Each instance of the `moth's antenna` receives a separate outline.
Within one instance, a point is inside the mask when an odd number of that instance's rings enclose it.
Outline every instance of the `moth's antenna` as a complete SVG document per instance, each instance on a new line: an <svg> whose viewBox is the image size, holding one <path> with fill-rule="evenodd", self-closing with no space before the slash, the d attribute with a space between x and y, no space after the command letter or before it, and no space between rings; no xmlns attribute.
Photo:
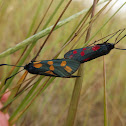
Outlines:
<svg viewBox="0 0 126 126"><path fill-rule="evenodd" d="M126 35L123 36L123 37L114 44L115 45L121 41L125 36L126 38Z"/></svg>
<svg viewBox="0 0 126 126"><path fill-rule="evenodd" d="M120 31L118 31L114 34L103 43L106 43L118 33ZM118 35L119 36L124 30ZM116 37L116 39L117 39L117 38Z"/></svg>
<svg viewBox="0 0 126 126"><path fill-rule="evenodd" d="M0 64L0 66L4 66L5 65L10 66L21 67L25 67L23 66L19 66L7 64Z"/></svg>
<svg viewBox="0 0 126 126"><path fill-rule="evenodd" d="M5 83L6 85L7 80L11 78L20 72L24 70L24 69L20 71L11 76L7 78L6 77ZM23 66L19 66L7 64L0 64L0 66L4 66L5 65L10 66L21 67L25 67Z"/></svg>
<svg viewBox="0 0 126 126"><path fill-rule="evenodd" d="M24 70L23 68L22 70L21 70L13 75L7 78L6 77L5 83L6 85L7 80L11 78L17 74Z"/></svg>
<svg viewBox="0 0 126 126"><path fill-rule="evenodd" d="M117 37L116 36L115 42L115 44L118 38L122 33L123 31L124 33L125 28L123 29L122 30Z"/></svg>
<svg viewBox="0 0 126 126"><path fill-rule="evenodd" d="M115 45L121 41L125 36L126 38L126 35L125 35L121 38L119 38L121 39L117 41L114 45ZM126 50L126 49L116 48L115 46L115 49L122 50Z"/></svg>
<svg viewBox="0 0 126 126"><path fill-rule="evenodd" d="M102 40L108 37L109 37L105 42L103 43L106 43L113 37L121 31L121 33L116 37L116 41L118 37L125 29L126 28L122 29L121 29L117 31L106 36L98 40L97 40L87 46L91 46L91 45L96 43L97 42ZM108 36L112 36L110 37Z"/></svg>
<svg viewBox="0 0 126 126"><path fill-rule="evenodd" d="M116 48L114 49L122 50L126 50L126 49Z"/></svg>

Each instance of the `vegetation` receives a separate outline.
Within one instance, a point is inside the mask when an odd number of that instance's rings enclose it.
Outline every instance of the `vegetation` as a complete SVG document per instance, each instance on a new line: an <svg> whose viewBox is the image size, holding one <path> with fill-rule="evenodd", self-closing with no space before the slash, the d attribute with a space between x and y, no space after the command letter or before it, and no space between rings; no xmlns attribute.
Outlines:
<svg viewBox="0 0 126 126"><path fill-rule="evenodd" d="M69 126L74 124L77 126L100 126L105 125L116 126L125 126L126 124L125 118L126 108L125 109L126 101L125 102L126 94L126 88L125 84L126 64L125 51L113 50L110 54L96 59L86 63L80 67L79 71L74 75L81 74L81 77L76 79L72 78L62 78L48 77L28 74L27 71L22 72L7 81L6 85L3 84L6 78L16 73L20 69L18 68L6 66L0 68L0 78L1 82L0 89L0 97L5 93L8 88L12 93L2 109L3 113L9 111L10 118L9 121L10 125L14 124L24 126L28 125L33 126L37 125L44 126L65 126L63 125ZM36 60L43 60L57 58L62 58L66 52L74 48L80 48L120 29L125 28L125 17L121 15L121 9L124 8L125 3L113 10L114 4L112 0L103 2L95 0L93 4L88 7L80 2L69 0L48 0L48 2L43 0L37 1L33 0L17 1L12 0L8 1L0 1L0 36L1 40L0 53L0 63L23 65L29 63L36 55ZM117 46L122 48L126 48L125 43L126 37ZM112 38L110 42L114 44L115 38ZM36 54L40 50L39 55ZM39 49L42 47L42 50Z"/></svg>

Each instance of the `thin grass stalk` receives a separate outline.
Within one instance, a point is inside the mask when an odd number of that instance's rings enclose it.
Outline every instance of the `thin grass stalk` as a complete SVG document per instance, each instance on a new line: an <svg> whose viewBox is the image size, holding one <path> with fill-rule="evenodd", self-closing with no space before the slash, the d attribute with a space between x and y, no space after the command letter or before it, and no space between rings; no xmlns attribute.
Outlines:
<svg viewBox="0 0 126 126"><path fill-rule="evenodd" d="M28 49L27 51L23 57L18 64L20 67L22 65L27 58L31 51L35 45L35 43L33 43ZM15 77L13 77L9 79L4 88L2 91L3 92L8 88L14 78ZM20 68L15 68L15 71L14 69L13 74L17 73L19 69Z"/></svg>
<svg viewBox="0 0 126 126"><path fill-rule="evenodd" d="M21 66L31 51L35 45L37 41L35 42L30 46L25 55L19 63L19 66ZM35 23L35 19L36 19L40 10L41 4L40 2L40 5L37 10L32 23L29 31L27 37L31 34L33 27ZM61 0L61 2L60 3L54 11L54 13L49 17L52 17L52 18L48 18L50 19L47 21L49 23L51 20L55 14L56 14L56 9L57 11L62 4L64 2ZM42 17L42 19L40 23L38 26L40 26L40 24L42 24L43 21L46 15L45 15ZM51 2L47 10L46 9L46 14L47 14L48 11L52 3L53 2ZM15 68L17 69L13 72L16 73L19 69L20 68ZM34 33L34 35L37 31L39 27L37 27ZM47 23L44 25L44 28L46 28L48 24ZM28 47L26 47L23 53L24 53L27 48ZM12 78L9 83L11 83L11 82L13 78Z"/></svg>
<svg viewBox="0 0 126 126"><path fill-rule="evenodd" d="M66 10L72 1L73 0L70 0L66 6L58 19L52 29L44 42L40 48L38 52L34 58L31 60L34 61L36 59L39 54L41 50L44 46L50 36L57 24L60 19L63 15ZM23 76L24 79L24 74L26 78L28 72L26 71L22 76L21 79L18 81L18 85L19 85L25 80L23 79L22 78ZM45 18L45 16L47 13L48 9L49 9L51 4L53 3L51 2L44 16ZM39 24L37 28L38 29L44 18L42 18L42 19ZM12 96L11 94L12 97L10 98L14 97L15 93L15 91ZM18 91L20 87L17 87L17 91ZM37 31L36 29L35 34ZM26 74L26 72L27 72L27 73ZM9 98L9 100L10 100L10 99Z"/></svg>
<svg viewBox="0 0 126 126"><path fill-rule="evenodd" d="M65 46L64 47L65 49ZM29 51L28 50L28 52L29 52ZM55 57L54 56L54 58L55 58Z"/></svg>
<svg viewBox="0 0 126 126"><path fill-rule="evenodd" d="M37 75L33 76L28 83L24 85L24 86L20 89L20 91L18 91L18 93L16 93L16 95L20 94L20 92L22 92L23 90L26 90L29 89L31 86L29 88L27 88L31 82L37 77ZM27 88L27 89L26 88Z"/></svg>
<svg viewBox="0 0 126 126"><path fill-rule="evenodd" d="M76 30L80 26L85 17L87 16L84 16L82 19L74 30L74 32L72 32L72 34L68 38L63 46L59 52L53 57L53 59L57 58L60 53L74 38L76 35L71 40L69 40ZM91 9L89 9L89 13L91 11ZM76 33L75 33L76 34ZM69 41L68 40L69 40Z"/></svg>
<svg viewBox="0 0 126 126"><path fill-rule="evenodd" d="M79 34L82 30L84 27L83 27L85 24L88 18L89 17L92 10L93 5L92 7L91 5L91 7L87 13L86 12L85 19L81 20L83 21L76 34Z"/></svg>
<svg viewBox="0 0 126 126"><path fill-rule="evenodd" d="M119 1L117 0L116 0L107 11L106 13L110 12L110 11L114 5Z"/></svg>
<svg viewBox="0 0 126 126"><path fill-rule="evenodd" d="M36 12L31 25L30 27L26 38L28 38L30 35L32 31L33 27L35 24L36 20L39 15L38 14L42 6L43 0L41 0ZM27 54L25 54L24 58L23 56L26 50L27 50L28 46L26 46L23 52L18 60L15 65L19 64L17 65L21 66L22 65L27 56ZM6 78L2 81L2 84L0 86L0 90L4 84L5 80L7 78L12 74L13 74L17 73L20 68L15 68L15 66L13 67L12 68L9 73L10 74L7 74ZM9 79L5 87L1 92L1 93L5 92L5 91L9 86L11 83L13 79L12 77L10 80ZM23 57L23 59L21 58Z"/></svg>
<svg viewBox="0 0 126 126"><path fill-rule="evenodd" d="M34 33L35 34L36 34L40 26L41 24L42 26L42 23L44 20L47 14L47 13L49 10L53 2L53 0L51 0L51 1L46 11L43 16L43 17L37 27Z"/></svg>
<svg viewBox="0 0 126 126"><path fill-rule="evenodd" d="M94 22L106 8L110 3L112 1L110 1L96 14L93 18L92 17L90 21L86 23L84 27L86 27L86 29L84 30L80 36L76 41L74 45L72 47L73 49L76 44L78 40L79 41L81 38L83 36L90 26L91 25L87 26L87 27L85 26L89 24L87 23ZM86 46L88 43L90 42L86 43Z"/></svg>
<svg viewBox="0 0 126 126"><path fill-rule="evenodd" d="M52 14L49 18L45 25L44 26L42 30L44 30L44 29L48 27L46 26L48 26L50 22L53 18L62 4L64 1L65 0L61 0Z"/></svg>
<svg viewBox="0 0 126 126"><path fill-rule="evenodd" d="M43 22L43 21L45 18L47 14L47 13L49 10L53 2L53 0L52 0L49 5L41 20L33 34L33 35L36 34L40 26ZM21 84L21 83L25 80L20 79L17 84L18 85L20 86L17 88L17 93L20 88ZM26 75L25 76L25 78L23 79L25 79L28 73L26 70L22 76ZM28 47L27 45L26 49ZM23 51L23 53L24 53L24 52Z"/></svg>
<svg viewBox="0 0 126 126"><path fill-rule="evenodd" d="M36 20L39 16L39 13L41 9L41 7L44 7L42 5L44 0L41 0L38 7L34 16L31 24L28 32L26 38L30 37L30 35L31 35L36 22ZM37 32L34 32L34 34L37 33L38 27L37 27L35 31ZM42 18L43 20L43 17Z"/></svg>
<svg viewBox="0 0 126 126"><path fill-rule="evenodd" d="M90 12L92 7L91 7L86 14L85 16L84 14L84 16L75 28L71 34L66 41L63 46L58 52L55 56L54 58L57 58L60 52L69 44L71 43L69 42L71 42L76 38L79 33L80 30L81 32L81 29L82 25L81 24L85 21L83 20L87 20L87 18ZM79 27L80 27L80 28L79 29Z"/></svg>
<svg viewBox="0 0 126 126"><path fill-rule="evenodd" d="M74 124L76 115L78 103L80 95L80 91L82 87L83 77L80 77L78 80L76 79L73 91L72 96L70 103L70 104L67 117L66 121L65 126L73 126ZM76 75L81 76L84 74L84 71L78 71L78 74ZM81 64L80 69L83 69L83 65L82 66ZM77 83L79 84L76 84Z"/></svg>
<svg viewBox="0 0 126 126"><path fill-rule="evenodd" d="M19 59L15 65L19 62L19 66L21 66L31 51L35 45L37 43L34 42L29 48L28 50L27 49L28 47L29 46L26 46L22 54ZM33 21L31 25L28 33L26 38L29 37L32 31L33 27L35 24L36 19L38 16L38 14L41 8L42 1L41 1L39 6L33 19ZM51 6L53 1L51 1L48 8L47 8L46 12L42 18L34 33L35 35L36 33L39 28L40 24L42 24L43 21L48 11ZM19 69L20 68L16 68L13 73L13 74L17 73L17 72ZM27 52L26 53L24 57L22 59L22 57L26 50ZM13 79L12 77L8 83L11 83ZM4 92L6 90L8 86L3 90ZM27 76L25 73L24 74Z"/></svg>
<svg viewBox="0 0 126 126"><path fill-rule="evenodd" d="M19 85L17 85L11 88L8 89L10 90L8 90L2 94L0 94L0 98L1 97L5 94L12 91L14 89L18 87ZM30 80L30 81L35 78L36 78L37 75L36 75L32 77L27 79L22 83L20 85L21 85L26 82Z"/></svg>
<svg viewBox="0 0 126 126"><path fill-rule="evenodd" d="M6 78L8 78L13 72L16 67L14 65L6 76L1 83L0 87L0 91L1 90L5 83ZM20 57L19 58L15 65L17 65L19 61L20 61L24 54L28 46L24 49L24 50ZM6 87L0 94L2 93L8 88L9 84L8 83ZM21 68L16 68L19 70ZM17 73L16 71L14 74ZM21 66L20 64L19 66Z"/></svg>
<svg viewBox="0 0 126 126"><path fill-rule="evenodd" d="M12 1L2 1L1 3L0 10L1 14L0 12L0 19L1 19L1 18L5 13L8 8L8 7ZM0 21L1 21L1 20L0 20Z"/></svg>
<svg viewBox="0 0 126 126"><path fill-rule="evenodd" d="M29 54L31 50L34 46L36 44L32 44L28 49L24 56L23 57L18 64L20 66L23 64ZM2 91L2 92L6 92L4 91L10 86L12 81L14 78L15 77L13 77L9 79L6 84L3 90ZM14 69L13 74L17 73L19 69L20 68L15 68L15 71Z"/></svg>
<svg viewBox="0 0 126 126"><path fill-rule="evenodd" d="M23 75L21 77L17 83L18 87L17 85L16 87L11 93L10 97L7 99L9 100L13 98L16 94L20 88L21 86L21 85L25 79L28 73L28 71L25 71Z"/></svg>
<svg viewBox="0 0 126 126"><path fill-rule="evenodd" d="M89 29L88 29L85 41L86 44L86 41L90 38L91 30L91 28L93 23L92 20L89 24ZM95 14L96 4L97 4L99 0L94 0L92 11L91 16L91 20L93 18Z"/></svg>
<svg viewBox="0 0 126 126"><path fill-rule="evenodd" d="M88 25L89 22L94 22L100 15L105 9L109 4L111 1L109 1L96 15L89 21L85 24L85 25L83 24L81 24L85 26L83 27L85 27L87 28L83 31L79 37L75 42L70 49L70 50L73 49L77 42L78 42L88 29L90 27L88 26L86 27L86 25ZM82 29L82 28L81 27L81 29ZM83 29L84 29L85 28L83 28ZM79 32L80 32L80 31L79 30Z"/></svg>
<svg viewBox="0 0 126 126"><path fill-rule="evenodd" d="M85 22L89 16L91 11L92 7L91 7L86 14L81 20L73 31L69 37L66 41L64 45L58 53L60 53L69 43L75 39L76 36L77 38L77 35L81 32L83 25L84 27ZM102 9L102 11L101 10L95 15L98 16L102 13L103 9L104 10L108 5L111 1L109 1ZM95 20L94 16L91 20L86 23L86 25L90 22ZM84 34L89 27L89 25L83 33ZM57 55L53 58L57 58L59 54L55 54ZM72 48L69 49L71 50L73 48L73 46L75 46L75 44L72 46L72 47ZM76 43L76 42L80 40L78 39L75 43Z"/></svg>
<svg viewBox="0 0 126 126"><path fill-rule="evenodd" d="M0 54L0 58L2 58L11 54L28 45L32 43L34 43L34 41L36 41L45 36L49 34L53 26L51 26L34 35L26 39L15 46L11 48L10 48L5 51L1 53ZM59 28L69 22L81 15L88 11L90 9L85 9L67 18L62 21L59 22L54 30L58 29Z"/></svg>
<svg viewBox="0 0 126 126"><path fill-rule="evenodd" d="M0 11L1 11L4 5L5 1L1 1L0 6Z"/></svg>
<svg viewBox="0 0 126 126"><path fill-rule="evenodd" d="M69 6L72 1L73 0L69 0L69 1L63 10L61 14L54 25L49 34L41 46L39 50L35 56L32 60L33 61L35 61L38 56L43 48L47 41L50 37L53 31L61 18Z"/></svg>
<svg viewBox="0 0 126 126"><path fill-rule="evenodd" d="M125 126L125 118L124 120L123 116L118 109L118 108L108 95L107 93L108 104L109 102L111 106L112 106L114 115L117 115L120 121L122 126Z"/></svg>
<svg viewBox="0 0 126 126"><path fill-rule="evenodd" d="M112 0L110 0L98 13L89 20L91 21L89 21L85 24L86 23L84 22L78 31L79 33L81 29L84 24L86 25L85 26L89 24L91 23L89 22L92 22L96 20L105 9L110 3ZM92 7L91 6L91 8L92 8ZM91 10L90 9L90 11L91 11ZM88 25L88 27L89 27L89 26Z"/></svg>
<svg viewBox="0 0 126 126"><path fill-rule="evenodd" d="M16 96L24 91L26 91L32 87L35 83L34 83L30 85L29 85L36 77L34 79L30 80L27 84L26 88L23 89L19 91L16 95Z"/></svg>
<svg viewBox="0 0 126 126"><path fill-rule="evenodd" d="M66 6L66 7L61 14L59 18L54 26L51 31L47 38L40 48L40 49L37 54L35 58L32 59L35 60L43 47L44 47L45 44L52 32L58 22L64 13L65 11L68 7L71 2L71 0L70 0ZM24 80L21 79L23 78L21 78L18 83L19 86ZM42 20L39 25L40 27L40 25L42 22ZM25 75L27 75L26 73ZM13 94L12 96L14 96ZM45 17L45 16L44 15L44 17ZM38 27L37 28L38 30ZM36 31L37 31L37 30L36 29ZM24 74L23 75L24 77ZM19 89L18 88L18 90L19 90ZM15 94L15 93L14 92L14 94Z"/></svg>
<svg viewBox="0 0 126 126"><path fill-rule="evenodd" d="M78 104L81 90L83 81L84 69L84 65L81 65L78 71L78 74L77 75L82 77L76 79L73 92L72 95L72 96L68 112L66 123L65 125L68 126L73 126L74 124L77 111ZM95 12L96 5L98 1L96 0L94 0L92 11L91 15L91 19L94 15L94 10ZM89 29L88 29L86 37L85 42L89 39L91 30L92 23L91 21L90 25Z"/></svg>
<svg viewBox="0 0 126 126"><path fill-rule="evenodd" d="M31 60L34 61L36 59L39 54L46 43L48 39L52 33L58 22L63 15L66 10L72 1L73 0L70 0L66 6L58 19L52 29L49 34L40 48L38 52L34 58Z"/></svg>
<svg viewBox="0 0 126 126"><path fill-rule="evenodd" d="M14 89L13 92L13 94L12 92L7 101L11 100L9 99L13 99L13 98L19 89L19 87L26 77L26 76L28 72L26 71L23 75L18 82L18 84L19 86ZM10 104L8 105L6 110L3 111L7 111L8 107L9 109Z"/></svg>
<svg viewBox="0 0 126 126"><path fill-rule="evenodd" d="M15 114L17 110L18 111L22 108L20 107L24 107L23 106L27 100L27 98L28 100L38 85L39 83L39 81L42 81L40 80L44 77L42 76L41 76L38 81L35 82L33 86L28 93L25 98L24 98L19 106L15 111ZM7 108L8 105L18 98L21 94L25 92L25 90L24 90L19 94L18 94L12 99L11 99L4 104L4 105L0 110L2 111ZM13 112L13 114L14 114L14 113Z"/></svg>
<svg viewBox="0 0 126 126"><path fill-rule="evenodd" d="M32 44L30 43L34 43L34 41L39 39L43 37L49 33L53 26L52 26L48 28L33 36L32 36L29 38L21 42L14 47L10 48L5 51L1 53L0 54L0 58L10 55L12 53L13 53L18 50L22 48L27 45ZM81 15L87 11L89 9L85 9L73 15L68 18L67 18L64 20L59 22L56 27L55 30L65 24ZM32 26L33 28L33 23Z"/></svg>
<svg viewBox="0 0 126 126"><path fill-rule="evenodd" d="M5 83L6 78L7 78L11 75L15 67L12 67L10 71L6 76L6 77L5 76L2 82L1 81L0 90L0 96L1 94L2 93L6 90L1 91L3 90L2 89ZM6 86L8 87L10 85ZM7 88L6 88L6 89L7 89Z"/></svg>
<svg viewBox="0 0 126 126"><path fill-rule="evenodd" d="M50 79L50 81L43 82L46 83L48 82L47 86L45 83L43 87L43 85L41 85L41 89L40 87L37 92L35 92L33 96L35 96L33 97L31 95L34 91L35 89L36 88L43 77L44 76L40 76L39 81L37 81L32 85L34 85L27 95L24 99L20 105L13 114L10 118L10 119L13 118L16 113L18 114L20 110L21 112L23 106L24 109L26 103L27 104L29 105L25 108L27 108L30 106L29 102L31 102L31 104L35 99L34 97L38 97L35 95L38 95L38 91L40 93L44 91L52 82L55 78L54 77ZM1 110L5 109L8 105L9 104L22 94L25 90L22 90L22 92L16 96L13 98L15 99L13 99L7 103L6 104L2 109L0 109ZM20 115L21 116L23 114L22 111ZM29 99L31 96L32 98L32 99ZM39 90L42 89L42 91ZM33 98L34 99L34 100L32 100ZM26 111L27 109L24 110Z"/></svg>
<svg viewBox="0 0 126 126"><path fill-rule="evenodd" d="M105 22L94 35L85 43L83 47L87 46L88 43L101 31L106 25L118 12L126 3L126 2L121 6L120 6L114 14L106 21Z"/></svg>
<svg viewBox="0 0 126 126"><path fill-rule="evenodd" d="M103 77L104 91L104 126L108 126L108 122L107 109L107 99L106 94L107 96L106 87L106 72L105 61L105 57L103 55Z"/></svg>
<svg viewBox="0 0 126 126"><path fill-rule="evenodd" d="M89 104L88 106L86 115L83 126L87 126L88 121L90 116L90 114L92 110L92 104Z"/></svg>
<svg viewBox="0 0 126 126"><path fill-rule="evenodd" d="M36 42L34 42L27 51L25 55L21 61L20 61L18 65L22 65L24 61L27 57L34 46L35 46ZM82 11L74 15L75 17L72 16L66 19L65 23L66 23L75 18L76 17L77 17L87 11L88 10L82 10ZM8 79L8 82L5 87L3 91L1 93L5 92L5 91L8 87L10 83L11 85L11 81L14 79L12 77L9 81ZM16 73L19 69L20 68L16 68L13 73ZM60 24L62 27L62 24L64 24L62 21L57 24ZM33 22L31 26L32 28L33 26ZM51 25L50 29L52 27ZM61 5L60 3L59 6ZM62 2L61 1L61 3L62 3ZM58 7L57 6L57 8L58 8ZM38 12L38 11L37 10L37 12ZM48 20L48 22L49 22L49 21ZM4 82L3 83L4 85Z"/></svg>
<svg viewBox="0 0 126 126"><path fill-rule="evenodd" d="M24 73L17 83L18 86L12 91L14 92L11 92L11 95L8 99L8 101L14 97L14 95L15 97L17 93L21 86L21 85L25 79L28 73L28 71L25 71ZM35 34L42 23L49 9L50 8L53 1L52 0L48 7L45 14L44 15L41 20L34 33ZM23 53L23 55L26 50L28 46L27 46L24 51ZM33 45L30 46L34 47L34 43ZM10 103L8 106L9 108ZM37 11L38 13L38 10ZM30 47L30 49L31 49L31 48Z"/></svg>
<svg viewBox="0 0 126 126"><path fill-rule="evenodd" d="M10 119L9 120L11 125L15 123L16 121L17 120L18 120L21 115L26 111L31 104L36 98L41 91L41 87L43 89L46 85L48 81L49 79L50 81L50 77L46 79L48 80L45 81L45 83L43 83L43 86L42 84L36 92L35 92L33 96L29 96L32 98L30 100L28 97L27 101L25 98L24 102L25 100L25 104L23 105L23 109L21 105L21 109L19 106L18 108L12 115ZM35 82L38 84L39 84L39 82ZM16 111L18 110L18 112ZM17 112L17 114L15 113ZM41 82L41 79L40 80ZM38 92L39 92L39 93L38 94ZM16 114L16 117L15 115Z"/></svg>
<svg viewBox="0 0 126 126"><path fill-rule="evenodd" d="M72 41L82 30L83 25L85 24L85 21L84 20L86 20L86 18L88 17L91 11L92 7L89 8L88 12L86 14L81 20L80 23L79 22L75 29L73 31L72 34L69 37L65 43L65 45L68 41ZM96 16L99 16L102 12L108 5L111 2L111 0L102 8L102 11L101 10L96 14ZM86 25L88 25L89 24L89 22L91 22L91 21L95 20L95 16L90 21L87 22ZM100 4L97 4L100 5L102 3L106 2L104 1L104 2L102 1ZM108 1L108 0L105 1ZM78 28L78 27L80 27ZM71 40L70 39L71 38ZM97 18L97 17L96 17ZM77 30L78 29L78 30ZM77 31L76 31L77 30ZM76 31L76 32L75 31ZM73 36L73 37L72 36ZM72 38L71 37L72 37ZM69 43L68 43L69 44Z"/></svg>
<svg viewBox="0 0 126 126"><path fill-rule="evenodd" d="M69 105L69 100L65 101L65 102L64 106L60 112L61 113L58 113L57 117L54 122L53 125L54 126L58 126L55 124L58 124L60 120L62 120L64 113L64 111L65 113Z"/></svg>
<svg viewBox="0 0 126 126"><path fill-rule="evenodd" d="M0 54L0 58L7 56L11 54L24 47L32 43L33 43L43 37L49 34L53 26L51 26L34 35L26 39L15 46L11 48L10 48L5 51L1 53ZM85 11L86 13L88 9L85 9L81 11L63 20L59 22L54 30L55 30L59 28L69 22L81 15L85 13Z"/></svg>
<svg viewBox="0 0 126 126"><path fill-rule="evenodd" d="M102 8L102 11L101 10L97 13L100 13L98 15L96 14L98 16L99 16L101 12L106 8L111 1L111 0ZM90 40L90 41L86 42L87 43L83 45L86 46L87 46L87 44L91 41L94 37L91 39ZM95 20L94 17L90 20L92 21L92 19ZM85 29L85 31L81 34L84 34L86 30ZM80 35L80 38L77 40L78 42L81 37ZM74 44L72 48L75 46ZM89 27L85 28L87 29ZM94 35L95 36L97 33ZM117 13L117 12L116 11L116 13ZM106 23L107 23L107 22L106 21ZM105 25L106 25L106 24L105 23ZM98 32L99 32L99 31L98 30ZM76 43L76 42L75 41L75 43Z"/></svg>
<svg viewBox="0 0 126 126"><path fill-rule="evenodd" d="M52 82L55 78L56 77L54 77L50 79L50 76L44 83L44 84L39 86L41 87L33 94L29 100L28 99L26 100L25 98L25 104L26 104L28 105L24 105L23 109L21 105L20 109L18 108L19 109L15 111L11 117L10 120L11 123L15 123L13 122L16 121L29 107L34 101L40 93L44 93L43 92ZM38 84L39 84L38 80L37 83ZM40 80L41 82L41 79Z"/></svg>

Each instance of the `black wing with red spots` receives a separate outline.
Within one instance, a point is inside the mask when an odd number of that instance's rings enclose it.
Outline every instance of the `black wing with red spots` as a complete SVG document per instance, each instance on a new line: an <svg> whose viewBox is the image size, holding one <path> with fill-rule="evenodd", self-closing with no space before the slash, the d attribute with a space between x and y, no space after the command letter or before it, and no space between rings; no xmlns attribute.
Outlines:
<svg viewBox="0 0 126 126"><path fill-rule="evenodd" d="M110 50L114 48L115 47L111 45L113 44L108 43L104 43L102 44L98 44L94 46L91 46L83 48L72 50L71 50L64 55L64 58L67 59L71 59L81 62L79 63L83 63L94 59L101 56L108 54L110 51Z"/></svg>
<svg viewBox="0 0 126 126"><path fill-rule="evenodd" d="M29 73L43 75L49 76L62 77L74 77L72 74L76 72L80 65L80 62L70 59L54 59L52 60L46 60L35 62L37 61L32 62L25 66L25 68ZM78 76L74 76L76 77Z"/></svg>

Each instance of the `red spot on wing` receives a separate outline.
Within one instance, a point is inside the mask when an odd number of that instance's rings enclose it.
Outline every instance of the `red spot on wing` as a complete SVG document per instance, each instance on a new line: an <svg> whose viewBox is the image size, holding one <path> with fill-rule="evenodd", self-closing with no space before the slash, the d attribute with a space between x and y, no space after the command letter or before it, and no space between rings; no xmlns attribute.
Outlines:
<svg viewBox="0 0 126 126"><path fill-rule="evenodd" d="M87 58L82 61L87 61L91 58Z"/></svg>
<svg viewBox="0 0 126 126"><path fill-rule="evenodd" d="M83 48L83 50L86 50L86 48Z"/></svg>
<svg viewBox="0 0 126 126"><path fill-rule="evenodd" d="M83 55L85 54L83 50L80 54L82 55L80 56L85 56Z"/></svg>
<svg viewBox="0 0 126 126"><path fill-rule="evenodd" d="M94 51L98 51L96 50L100 49L100 46L98 45L96 45L92 47L93 52Z"/></svg>
<svg viewBox="0 0 126 126"><path fill-rule="evenodd" d="M74 55L70 55L69 58L72 58L73 56Z"/></svg>
<svg viewBox="0 0 126 126"><path fill-rule="evenodd" d="M76 54L78 52L75 50L74 49L73 54Z"/></svg>

